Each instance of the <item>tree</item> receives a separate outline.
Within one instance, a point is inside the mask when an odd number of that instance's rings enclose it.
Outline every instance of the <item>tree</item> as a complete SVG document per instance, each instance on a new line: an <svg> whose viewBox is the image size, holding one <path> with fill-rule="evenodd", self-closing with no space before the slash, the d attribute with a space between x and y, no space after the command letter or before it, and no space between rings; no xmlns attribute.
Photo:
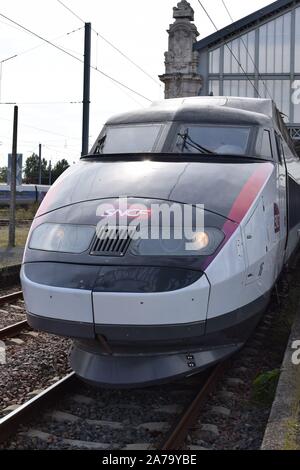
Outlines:
<svg viewBox="0 0 300 470"><path fill-rule="evenodd" d="M39 174L39 157L37 154L33 153L30 157L28 157L25 164L24 175L25 183L30 184L38 184ZM41 168L42 184L48 184L47 162L45 158L42 158L41 163Z"/></svg>
<svg viewBox="0 0 300 470"><path fill-rule="evenodd" d="M39 175L39 158L37 154L33 153L30 157L27 158L25 165L24 173L24 177L25 183L30 184L37 184ZM51 171L51 185L69 166L69 165L66 159L60 159L56 164ZM48 185L49 181L50 165L45 158L42 158L41 165L42 184Z"/></svg>
<svg viewBox="0 0 300 470"><path fill-rule="evenodd" d="M69 165L66 159L60 159L53 168L52 170L51 177L51 182L54 183L58 178L65 170L69 168Z"/></svg>
<svg viewBox="0 0 300 470"><path fill-rule="evenodd" d="M0 183L7 183L7 167L0 167Z"/></svg>

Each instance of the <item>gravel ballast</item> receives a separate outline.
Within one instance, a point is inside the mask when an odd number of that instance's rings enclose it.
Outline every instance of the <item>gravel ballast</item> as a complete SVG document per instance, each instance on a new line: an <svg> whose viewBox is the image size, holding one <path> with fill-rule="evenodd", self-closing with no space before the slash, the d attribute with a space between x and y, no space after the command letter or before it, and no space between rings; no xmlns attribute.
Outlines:
<svg viewBox="0 0 300 470"><path fill-rule="evenodd" d="M66 339L44 333L31 332L27 332L15 338L10 338L4 341L6 348L6 364L0 364L0 381L1 385L0 406L0 416L12 410L8 410L4 413L4 409L13 405L20 405L30 398L31 392L45 388L59 378L63 377L70 371L67 358L70 345L70 341Z"/></svg>
<svg viewBox="0 0 300 470"><path fill-rule="evenodd" d="M286 273L278 287L278 292L274 291L271 302L259 325L245 347L231 359L231 364L224 378L212 395L205 410L201 415L195 430L189 434L188 445L197 445L207 449L218 450L260 450L275 394L280 369L287 345L294 317L297 311L300 298L300 272L298 260L298 266ZM220 407L226 409L230 414L222 412Z"/></svg>
<svg viewBox="0 0 300 470"><path fill-rule="evenodd" d="M251 450L260 448L270 412L282 361L290 333L290 329L299 301L300 271L298 267L285 274L277 290L273 292L272 300L259 325L245 347L230 360L227 370L201 412L196 426L190 431L185 447L192 450L199 448L218 450L225 449L242 449ZM86 446L97 446L105 448L128 448L128 446L149 446L153 448L161 439L165 432L165 426L170 425L176 420L190 399L187 389L178 390L178 384L172 384L165 387L158 387L141 390L116 390L96 389L83 385L76 391L77 399L72 396L63 399L45 414L39 414L31 421L29 426L21 428L22 433L11 439L7 446L13 449L41 449L80 448ZM6 382L10 381L5 389L8 395L21 386L22 391L8 398L8 402L20 403L35 389L49 385L55 376L60 377L68 372L67 351L70 343L66 340L40 333L36 339L29 335L24 344L8 344L8 354L11 358ZM0 369L0 380L2 381L2 369ZM26 335L18 337L23 340ZM14 378L12 372L16 373Z"/></svg>
<svg viewBox="0 0 300 470"><path fill-rule="evenodd" d="M20 284L17 284L8 288L9 287L2 287L0 283L0 296L8 295L9 294L19 291L21 291L21 287Z"/></svg>
<svg viewBox="0 0 300 470"><path fill-rule="evenodd" d="M4 328L8 326L21 321L26 320L26 312L24 303L21 299L12 303L8 303L4 305L0 306L0 329ZM7 293L12 293L15 291L11 290ZM5 295L7 294L2 294Z"/></svg>
<svg viewBox="0 0 300 470"><path fill-rule="evenodd" d="M175 384L138 390L119 390L95 389L80 382L73 394L68 394L52 408L45 411L30 422L30 427L23 426L17 436L5 444L9 449L50 449L95 448L121 449L154 448L161 443L174 422L196 394L197 388L195 382L181 381Z"/></svg>

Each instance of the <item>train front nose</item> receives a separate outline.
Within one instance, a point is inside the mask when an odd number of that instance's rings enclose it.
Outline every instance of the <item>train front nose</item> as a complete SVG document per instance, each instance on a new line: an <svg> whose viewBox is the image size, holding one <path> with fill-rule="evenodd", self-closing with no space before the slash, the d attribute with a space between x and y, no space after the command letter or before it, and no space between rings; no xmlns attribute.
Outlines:
<svg viewBox="0 0 300 470"><path fill-rule="evenodd" d="M113 225L110 218L108 232L117 236L104 242L98 232L99 200L59 209L36 219L25 253L21 276L29 322L34 328L75 339L70 358L71 366L79 376L91 383L121 386L145 385L193 373L218 361L231 350L211 346L213 341L207 339L206 332L212 281L207 276L203 267L206 262L223 242L224 236L222 229L224 218L208 211L205 214L205 232L197 230L192 252L186 253L186 239L181 240L145 238L127 240L128 225ZM141 211L143 216L153 215L152 206L149 213L150 201L143 201L146 208ZM129 215L135 215L139 201L130 201ZM104 215L110 217L113 212L110 208ZM119 239L124 228L125 240ZM113 200L110 207L115 207L117 203ZM199 255L198 246L203 250Z"/></svg>
<svg viewBox="0 0 300 470"><path fill-rule="evenodd" d="M56 334L73 338L74 342L70 358L72 368L81 377L88 382L96 384L122 386L145 385L187 374L209 362L218 358L207 352L191 355L189 351L194 351L205 334L205 329L210 287L208 280L203 273L183 268L102 266L87 267L58 263L31 263L23 265L21 276L29 322L33 327ZM84 284L85 275L90 280Z"/></svg>
<svg viewBox="0 0 300 470"><path fill-rule="evenodd" d="M24 263L21 269L21 280L23 292L27 313L27 318L28 322L33 328L62 336L74 338L87 338L92 340L95 336L92 297L91 299L92 291L88 283L93 279L97 272L97 268L86 266L63 263L46 262Z"/></svg>
<svg viewBox="0 0 300 470"><path fill-rule="evenodd" d="M71 355L71 365L78 375L90 382L120 386L149 384L186 374L201 365L190 353L204 336L210 288L209 283L205 275L184 269L144 267L104 267L99 270L98 285L92 292L92 300L95 330L95 341L76 340ZM201 364L209 358L204 355L201 359Z"/></svg>

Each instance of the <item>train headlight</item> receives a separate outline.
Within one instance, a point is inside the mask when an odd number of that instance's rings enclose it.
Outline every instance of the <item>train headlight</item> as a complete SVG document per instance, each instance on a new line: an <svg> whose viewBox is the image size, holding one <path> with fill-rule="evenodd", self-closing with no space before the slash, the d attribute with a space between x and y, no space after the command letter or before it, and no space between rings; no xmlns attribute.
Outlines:
<svg viewBox="0 0 300 470"><path fill-rule="evenodd" d="M87 250L89 247L95 232L95 227L91 226L64 224L46 223L37 227L32 234L29 243L29 248L31 249L55 252L75 253L79 254Z"/></svg>
<svg viewBox="0 0 300 470"><path fill-rule="evenodd" d="M191 249L194 250L202 250L208 247L210 242L210 238L208 233L203 231L199 232L197 232L194 236L191 242Z"/></svg>
<svg viewBox="0 0 300 470"><path fill-rule="evenodd" d="M131 248L132 254L146 256L204 256L204 255L208 256L213 254L224 240L224 233L220 230L216 228L206 228L205 231L195 232L190 239L185 238L175 239L174 237L168 238L150 239L140 238L132 243Z"/></svg>

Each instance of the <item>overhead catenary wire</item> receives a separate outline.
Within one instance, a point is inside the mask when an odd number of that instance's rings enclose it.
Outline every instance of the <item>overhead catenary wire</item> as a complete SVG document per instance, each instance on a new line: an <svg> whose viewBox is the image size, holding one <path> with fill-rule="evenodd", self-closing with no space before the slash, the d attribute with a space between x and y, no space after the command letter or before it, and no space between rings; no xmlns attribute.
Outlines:
<svg viewBox="0 0 300 470"><path fill-rule="evenodd" d="M67 136L67 135L41 128L26 124L25 124L21 122L19 125L21 127L26 127L31 128L35 130L37 130L41 132L47 133L58 136L63 137L66 139L73 140L82 140L78 137ZM5 117L0 117L0 120L4 120L10 122L12 122L12 119L4 118Z"/></svg>
<svg viewBox="0 0 300 470"><path fill-rule="evenodd" d="M110 41L97 31L94 29L92 29L93 32L104 41L109 45L121 55L134 66L138 69L154 82L157 85L161 87L163 85L159 82L153 77L143 68L134 61L127 55L124 53L116 46Z"/></svg>
<svg viewBox="0 0 300 470"><path fill-rule="evenodd" d="M263 84L267 93L272 100L273 100L273 97L270 92L268 86L267 86L265 81L261 76L258 68L250 52L248 47L245 42L242 36L240 36L240 40L241 40L245 48L247 53L250 58L253 65L259 77ZM230 12L225 0L221 0L226 11L228 15L232 22L233 23L234 23L234 19Z"/></svg>
<svg viewBox="0 0 300 470"><path fill-rule="evenodd" d="M44 41L41 42L43 43L38 44L35 46L28 49L26 49L22 51L4 59L0 60L0 63L3 63L11 59L13 59L37 49L44 45ZM83 27L81 27L79 28L73 29L73 30L63 34L51 39L51 41L56 41L70 35L75 33L83 29ZM83 56L83 54L82 53L76 52L76 54Z"/></svg>
<svg viewBox="0 0 300 470"><path fill-rule="evenodd" d="M59 3L66 9L75 17L80 21L84 23L85 23L85 21L69 7L60 0L57 0L58 2Z"/></svg>
<svg viewBox="0 0 300 470"><path fill-rule="evenodd" d="M74 156L74 152L72 151L62 150L53 146L50 146L46 144L43 144L43 148L44 147L52 152L54 152L58 154L62 154L66 156ZM80 154L80 150L78 148L78 154Z"/></svg>
<svg viewBox="0 0 300 470"><path fill-rule="evenodd" d="M75 60L83 64L84 62L83 60L76 56L72 53L66 50L60 46L36 33L28 28L24 26L12 19L1 13L0 12L0 16L6 19L19 27L28 33L36 37L65 54L69 56ZM99 69L92 65L90 67L94 70L113 82L121 86L144 99L150 102L154 101L147 97L128 86L123 83L117 79L111 76Z"/></svg>
<svg viewBox="0 0 300 470"><path fill-rule="evenodd" d="M145 108L146 105L141 103L136 97L129 94L126 90L121 88L118 84L116 84L114 85L118 88L125 94L133 101L141 107Z"/></svg>
<svg viewBox="0 0 300 470"><path fill-rule="evenodd" d="M2 64L8 61L17 57L18 55L19 54L15 54L13 55L8 57L0 61L1 65Z"/></svg>
<svg viewBox="0 0 300 470"><path fill-rule="evenodd" d="M234 20L230 12L228 7L225 2L225 0L221 0L226 11L232 22L234 22Z"/></svg>
<svg viewBox="0 0 300 470"><path fill-rule="evenodd" d="M140 93L128 86L123 83L115 78L112 77L96 67L91 65L91 69L92 69L104 76L116 84L117 84L138 96L144 99L149 102L152 102L153 100Z"/></svg>
<svg viewBox="0 0 300 470"><path fill-rule="evenodd" d="M47 144L43 142L43 148L45 148L50 151L59 155L60 155L71 158L71 157L76 158L77 155L80 156L80 151L79 144L76 148L76 150L71 149L69 150L65 149L61 149L61 147ZM37 154L37 149L35 148L34 150L33 145L37 142L35 141L30 141L19 140L20 147L21 147L23 151L22 153L24 153L28 154L33 153Z"/></svg>
<svg viewBox="0 0 300 470"><path fill-rule="evenodd" d="M225 45L231 54L234 58L241 69L243 73L259 97L261 98L259 91L247 73L239 60L227 43L225 43ZM198 0L198 2L204 12L214 27L216 31L220 31L219 30L212 18L203 4L201 0Z"/></svg>
<svg viewBox="0 0 300 470"><path fill-rule="evenodd" d="M74 59L81 61L81 59L80 59L60 46L45 38L36 33L23 25L8 17L1 13L0 12L0 16L6 19L16 25L23 30L32 35L36 37L42 41L68 55Z"/></svg>
<svg viewBox="0 0 300 470"><path fill-rule="evenodd" d="M92 28L92 31L105 42L117 52L121 55L134 66L138 69L160 87L163 85L159 82L150 74L142 67L133 60L109 40L100 33L96 29ZM82 22L85 23L85 21L76 13L70 7L65 4L60 0L56 0L75 17Z"/></svg>
<svg viewBox="0 0 300 470"><path fill-rule="evenodd" d="M2 20L0 20L0 23L8 27L9 28L17 30L19 29L15 26Z"/></svg>
<svg viewBox="0 0 300 470"><path fill-rule="evenodd" d="M50 102L25 102L15 101L17 102L12 101L8 101L6 102L0 102L0 105L52 105L71 104L82 104L82 101L60 101L54 102L56 101Z"/></svg>

